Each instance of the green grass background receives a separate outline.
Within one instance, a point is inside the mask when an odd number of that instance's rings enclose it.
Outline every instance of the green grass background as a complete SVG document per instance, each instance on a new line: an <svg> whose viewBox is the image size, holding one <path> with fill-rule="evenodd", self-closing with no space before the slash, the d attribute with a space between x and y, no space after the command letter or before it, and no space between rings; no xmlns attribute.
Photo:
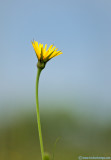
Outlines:
<svg viewBox="0 0 111 160"><path fill-rule="evenodd" d="M63 111L59 109L55 110L45 111L47 110L41 110L41 120L43 136L44 144L45 151L50 153L52 156L54 145L54 144L57 138L59 138L59 140L56 145L56 147L54 153L55 157L54 155L55 160L77 160L79 156L111 156L111 150L110 152L111 144L111 129L110 125L104 126L104 127L90 121L90 118L88 119L84 117L78 117L75 112L72 117L70 113L64 110ZM39 160L41 159L39 142L38 135L36 120L36 112L35 110L29 111L25 113L20 113L14 117L10 117L13 121L9 124L5 122L3 123L5 124L0 126L0 160Z"/></svg>

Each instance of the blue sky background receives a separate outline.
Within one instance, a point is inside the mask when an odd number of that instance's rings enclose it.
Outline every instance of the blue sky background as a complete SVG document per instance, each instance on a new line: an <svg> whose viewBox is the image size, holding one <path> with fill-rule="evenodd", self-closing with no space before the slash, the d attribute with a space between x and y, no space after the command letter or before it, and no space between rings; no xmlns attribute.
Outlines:
<svg viewBox="0 0 111 160"><path fill-rule="evenodd" d="M97 0L60 0L62 1L44 0L40 1L36 0L3 0L0 5L0 112L3 113L12 110L16 107L17 111L21 108L15 105L17 104L31 103L35 104L35 82L37 69L36 67L37 59L30 41L34 39L39 42L44 44L47 43L48 45L53 44L63 52L63 54L51 60L41 74L40 83L40 90L39 95L41 104L46 103L54 109L52 105L50 105L52 101L58 105L64 103L71 112L77 110L95 115L102 117L106 117L110 116L111 110L111 0ZM77 109L75 103L78 103Z"/></svg>

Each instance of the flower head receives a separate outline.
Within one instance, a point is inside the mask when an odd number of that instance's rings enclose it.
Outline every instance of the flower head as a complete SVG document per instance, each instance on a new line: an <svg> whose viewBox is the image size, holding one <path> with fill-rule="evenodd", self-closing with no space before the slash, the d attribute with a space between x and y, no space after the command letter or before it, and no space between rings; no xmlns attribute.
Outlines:
<svg viewBox="0 0 111 160"><path fill-rule="evenodd" d="M47 50L47 45L46 43L44 48L43 46L44 45L40 43L39 45L37 41L33 41L32 44L38 59L38 65L37 63L38 68L44 69L42 68L44 68L46 63L51 59L54 57L58 56L58 55L62 54L62 52L57 50L59 49L55 47L56 46L50 45L50 46Z"/></svg>

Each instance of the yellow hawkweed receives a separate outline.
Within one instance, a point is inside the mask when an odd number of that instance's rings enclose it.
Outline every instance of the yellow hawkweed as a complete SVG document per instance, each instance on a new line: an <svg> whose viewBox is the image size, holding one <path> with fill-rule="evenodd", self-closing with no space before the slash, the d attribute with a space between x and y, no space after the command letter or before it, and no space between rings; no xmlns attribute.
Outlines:
<svg viewBox="0 0 111 160"><path fill-rule="evenodd" d="M38 67L36 82L36 103L37 119L38 129L40 144L41 152L42 160L50 160L50 155L46 153L48 152L44 152L44 148L42 136L41 125L40 120L39 105L38 96L38 92L39 78L42 70L44 69L47 62L54 57L58 56L58 55L62 54L62 52L57 50L59 49L55 47L56 46L50 45L50 46L47 50L47 45L46 43L44 47L43 48L43 44L40 43L39 45L37 41L33 41L32 44L38 59L37 67Z"/></svg>
<svg viewBox="0 0 111 160"><path fill-rule="evenodd" d="M56 46L50 45L50 46L47 50L47 45L46 43L44 48L43 46L44 45L40 43L39 45L37 41L33 41L32 44L38 59L38 65L36 65L42 69L45 67L46 62L47 62L54 57L58 56L58 55L62 54L62 52L57 50L59 49L55 47ZM45 66L43 68L39 66Z"/></svg>

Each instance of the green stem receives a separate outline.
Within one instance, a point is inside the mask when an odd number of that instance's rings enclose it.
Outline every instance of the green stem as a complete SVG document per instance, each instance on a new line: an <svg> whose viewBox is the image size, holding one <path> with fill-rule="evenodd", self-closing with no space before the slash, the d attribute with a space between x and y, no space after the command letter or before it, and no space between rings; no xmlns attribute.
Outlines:
<svg viewBox="0 0 111 160"><path fill-rule="evenodd" d="M42 70L43 69L38 68L38 70L36 80L36 106L37 116L38 130L39 134L40 146L41 150L42 160L43 160L44 154L44 150L42 136L41 126L40 119L39 106L38 94L38 90L39 80L40 74Z"/></svg>

